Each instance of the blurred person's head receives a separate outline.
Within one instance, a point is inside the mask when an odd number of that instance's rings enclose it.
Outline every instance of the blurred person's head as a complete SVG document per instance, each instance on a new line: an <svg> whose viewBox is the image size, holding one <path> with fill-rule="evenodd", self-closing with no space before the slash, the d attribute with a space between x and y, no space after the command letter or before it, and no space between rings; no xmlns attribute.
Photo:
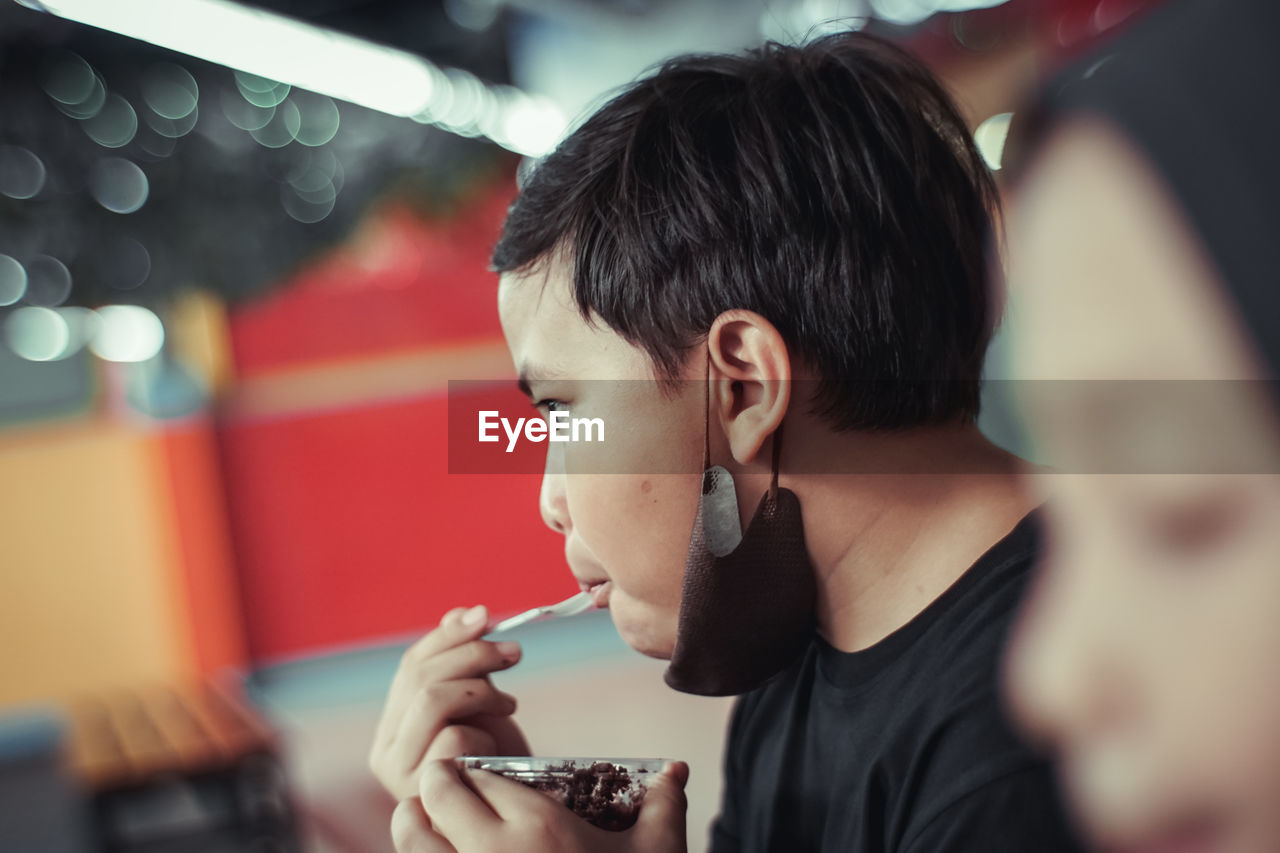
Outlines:
<svg viewBox="0 0 1280 853"><path fill-rule="evenodd" d="M1031 475L1046 503L1047 557L1009 649L1008 688L1023 727L1056 754L1071 803L1095 841L1106 850L1259 853L1280 850L1280 523L1280 421L1267 368L1211 252L1162 175L1126 134L1101 118L1076 117L1050 132L1021 181L1008 218L1010 317L1021 410L1041 460L1059 467ZM1264 284L1276 271L1257 269L1250 276Z"/></svg>
<svg viewBox="0 0 1280 853"><path fill-rule="evenodd" d="M668 658L673 648L689 534L699 497L705 433L714 459L736 475L741 504L752 507L767 483L772 437L786 415L788 453L826 438L972 423L979 407L979 378L993 322L985 290L984 244L995 199L991 178L952 102L924 67L899 48L864 35L837 35L798 48L770 45L744 55L676 58L605 104L532 172L510 212L492 262L501 275L500 310L508 343L534 402L625 425L633 474L591 476L575 452L550 445L540 504L548 525L565 535L567 561L584 588L608 581L612 616L626 642L647 653ZM684 471L684 475L648 476L645 470Z"/></svg>

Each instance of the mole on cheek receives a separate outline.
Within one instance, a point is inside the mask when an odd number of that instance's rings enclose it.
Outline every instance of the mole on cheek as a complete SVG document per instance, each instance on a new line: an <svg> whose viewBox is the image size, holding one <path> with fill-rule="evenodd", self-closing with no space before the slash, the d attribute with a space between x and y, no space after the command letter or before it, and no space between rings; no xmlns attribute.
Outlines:
<svg viewBox="0 0 1280 853"><path fill-rule="evenodd" d="M652 489L652 483L647 480L643 480L640 487L642 493L649 493Z"/></svg>

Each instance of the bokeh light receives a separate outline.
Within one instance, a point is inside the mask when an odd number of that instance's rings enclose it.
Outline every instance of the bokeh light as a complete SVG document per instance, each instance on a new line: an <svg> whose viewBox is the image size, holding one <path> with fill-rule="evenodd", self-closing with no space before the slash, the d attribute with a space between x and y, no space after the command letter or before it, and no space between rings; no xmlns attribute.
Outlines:
<svg viewBox="0 0 1280 853"><path fill-rule="evenodd" d="M41 362L56 360L66 352L70 341L70 332L67 322L58 312L46 307L23 307L12 312L5 319L4 329L6 342L12 351L19 356L30 361Z"/></svg>
<svg viewBox="0 0 1280 853"><path fill-rule="evenodd" d="M137 138L137 142L140 148L153 158L158 159L167 157L173 154L177 146L176 138L163 135L154 131L140 132Z"/></svg>
<svg viewBox="0 0 1280 853"><path fill-rule="evenodd" d="M522 93L508 101L490 135L499 144L509 149L532 156L540 156L552 149L565 132L567 121L561 109L551 100L533 98Z"/></svg>
<svg viewBox="0 0 1280 853"><path fill-rule="evenodd" d="M95 75L91 66L76 54L64 51L54 54L43 75L42 88L52 99L62 104L81 104L88 98L94 89Z"/></svg>
<svg viewBox="0 0 1280 853"><path fill-rule="evenodd" d="M255 106L262 107L272 107L281 104L290 93L291 86L286 84L255 75L240 71L235 71L235 78L237 86L244 100Z"/></svg>
<svg viewBox="0 0 1280 853"><path fill-rule="evenodd" d="M62 352L56 356L55 360L65 358L75 354L84 348L97 332L101 321L96 312L87 308L76 306L68 306L54 309L67 326L67 340Z"/></svg>
<svg viewBox="0 0 1280 853"><path fill-rule="evenodd" d="M332 152L326 149L303 149L291 168L285 175L280 197L282 207L290 217L305 224L319 222L332 212L343 181L343 171L336 157Z"/></svg>
<svg viewBox="0 0 1280 853"><path fill-rule="evenodd" d="M229 122L239 129L246 131L258 130L266 126L275 115L275 106L259 107L252 104L240 97L238 93L229 89L224 89L220 94L219 99L223 112Z"/></svg>
<svg viewBox="0 0 1280 853"><path fill-rule="evenodd" d="M143 97L148 106L157 116L174 121L187 118L196 110L199 96L199 89L195 78L185 69L173 63L156 63L145 72L142 79L142 91Z"/></svg>
<svg viewBox="0 0 1280 853"><path fill-rule="evenodd" d="M285 175L286 182L302 194L319 192L330 186L334 192L340 191L343 179L343 170L335 155L328 150L305 151L308 156L299 159Z"/></svg>
<svg viewBox="0 0 1280 853"><path fill-rule="evenodd" d="M301 223L309 224L321 221L332 212L336 199L336 195L331 186L328 191L322 191L314 193L301 193L287 185L281 192L281 205L290 217Z"/></svg>
<svg viewBox="0 0 1280 853"><path fill-rule="evenodd" d="M976 129L974 133L975 142L989 168L996 171L1001 168L1002 156L1013 113L1009 112L996 114L983 121Z"/></svg>
<svg viewBox="0 0 1280 853"><path fill-rule="evenodd" d="M27 274L25 269L19 261L8 255L0 254L0 306L13 305L22 299L26 292L27 284Z"/></svg>
<svg viewBox="0 0 1280 853"><path fill-rule="evenodd" d="M134 213L145 204L149 194L149 182L143 170L130 160L116 157L102 158L91 168L89 175L89 187L94 198L107 210L121 214Z"/></svg>
<svg viewBox="0 0 1280 853"><path fill-rule="evenodd" d="M474 75L457 69L451 69L446 73L449 80L452 97L447 105L438 110L433 110L434 118L445 126L464 135L473 135L478 132L476 125L483 112L483 99L487 93L485 85Z"/></svg>
<svg viewBox="0 0 1280 853"><path fill-rule="evenodd" d="M477 32L484 31L494 24L502 8L502 3L497 0L444 0L443 9L450 20L460 27Z"/></svg>
<svg viewBox="0 0 1280 853"><path fill-rule="evenodd" d="M300 123L295 135L298 142L304 145L314 147L322 146L332 140L337 133L340 125L340 116L338 108L332 99L325 96L302 90L296 90L289 99L300 113Z"/></svg>
<svg viewBox="0 0 1280 853"><path fill-rule="evenodd" d="M107 93L105 85L95 70L83 59L74 53L62 52L46 67L43 83L44 90L63 113L78 119L87 119L97 115L104 105Z"/></svg>
<svg viewBox="0 0 1280 853"><path fill-rule="evenodd" d="M15 199L28 199L37 195L45 185L46 171L43 161L28 149L14 145L0 145L0 193Z"/></svg>
<svg viewBox="0 0 1280 853"><path fill-rule="evenodd" d="M122 238L107 245L100 250L102 263L98 274L107 286L117 291L127 291L135 289L144 283L150 275L152 267L151 254L141 242L132 238Z"/></svg>
<svg viewBox="0 0 1280 853"><path fill-rule="evenodd" d="M785 5L766 4L760 14L760 33L764 39L789 43L800 43L832 33L858 29L865 23L865 4L853 7L845 0L795 0Z"/></svg>
<svg viewBox="0 0 1280 853"><path fill-rule="evenodd" d="M269 148L284 148L296 139L301 126L301 115L296 105L291 101L285 101L277 106L274 114L265 126L249 132L260 145Z"/></svg>
<svg viewBox="0 0 1280 853"><path fill-rule="evenodd" d="M113 93L107 95L102 108L93 116L84 120L82 126L91 139L104 147L111 148L120 148L132 141L138 129L138 117L132 105L122 96Z"/></svg>
<svg viewBox="0 0 1280 853"><path fill-rule="evenodd" d="M144 112L144 119L147 125L158 134L169 139L176 139L186 135L196 126L199 116L199 110L194 108L187 115L177 118L168 118L151 111Z"/></svg>
<svg viewBox="0 0 1280 853"><path fill-rule="evenodd" d="M89 345L91 350L102 359L119 362L143 362L155 357L163 347L165 336L164 327L157 315L145 307L133 305L108 305L97 310L98 325Z"/></svg>
<svg viewBox="0 0 1280 853"><path fill-rule="evenodd" d="M926 19L938 11L943 4L937 0L871 0L871 7L875 14L882 19L891 23L902 25L910 25L918 23Z"/></svg>
<svg viewBox="0 0 1280 853"><path fill-rule="evenodd" d="M1002 5L1010 0L870 0L871 9L880 18L891 23L906 26L915 25L940 12L959 12Z"/></svg>
<svg viewBox="0 0 1280 853"><path fill-rule="evenodd" d="M54 307L63 303L70 295L72 288L72 276L66 265L56 258L46 255L36 255L28 260L26 265L27 283L25 301L33 306Z"/></svg>

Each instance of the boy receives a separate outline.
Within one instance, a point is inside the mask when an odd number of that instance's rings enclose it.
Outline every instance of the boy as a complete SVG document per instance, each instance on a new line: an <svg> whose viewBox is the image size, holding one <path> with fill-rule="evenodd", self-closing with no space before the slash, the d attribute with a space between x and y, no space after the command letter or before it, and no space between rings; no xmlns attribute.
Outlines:
<svg viewBox="0 0 1280 853"><path fill-rule="evenodd" d="M502 325L524 388L543 412L565 410L626 427L619 447L630 473L592 476L591 449L549 445L540 509L548 525L565 536L566 561L634 649L674 662L667 681L697 692L741 691L727 747L724 802L711 839L714 851L823 850L923 853L1073 850L1047 770L1010 735L997 700L997 654L1036 547L1035 517L1015 478L1017 460L985 440L976 428L980 373L993 319L985 292L984 242L996 193L953 103L919 62L887 42L855 33L796 48L772 45L744 56L675 59L604 106L535 170L511 211L495 254ZM495 690L485 676L516 662L518 648L481 641L486 613L456 611L407 654L392 689L370 763L401 804L393 828L400 850L683 850L682 766L676 765L651 791L635 828L620 836L597 831L535 792L434 759L466 753L524 753L528 747L510 717L515 701ZM702 471L709 461L732 476L743 541L733 552L709 550L710 510L700 506ZM731 600L702 594L685 576L727 560L766 574ZM766 653L795 642L796 653L764 668L746 645L764 633ZM741 637L744 651L706 663L709 636Z"/></svg>

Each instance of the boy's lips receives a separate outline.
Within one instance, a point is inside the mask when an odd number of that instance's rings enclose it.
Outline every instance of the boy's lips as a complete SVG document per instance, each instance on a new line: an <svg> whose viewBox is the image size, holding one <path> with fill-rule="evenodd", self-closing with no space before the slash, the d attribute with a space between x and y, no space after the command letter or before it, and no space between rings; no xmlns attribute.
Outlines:
<svg viewBox="0 0 1280 853"><path fill-rule="evenodd" d="M594 582L588 585L584 585L584 589L591 595L594 605L598 608L603 609L607 609L608 605L608 601L611 589L611 582L606 580Z"/></svg>
<svg viewBox="0 0 1280 853"><path fill-rule="evenodd" d="M608 600L612 585L610 579L597 576L590 576L584 577L574 572L575 577L582 592L589 593L596 608L604 609L608 607Z"/></svg>

